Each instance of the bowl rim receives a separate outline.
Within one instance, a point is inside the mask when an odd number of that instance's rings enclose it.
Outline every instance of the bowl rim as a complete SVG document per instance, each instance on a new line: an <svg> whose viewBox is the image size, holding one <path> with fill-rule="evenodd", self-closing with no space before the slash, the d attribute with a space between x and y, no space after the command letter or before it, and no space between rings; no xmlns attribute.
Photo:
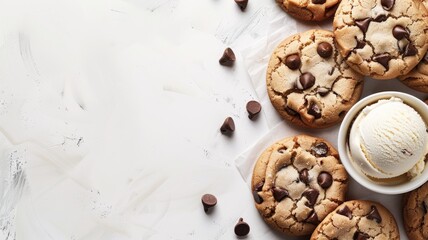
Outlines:
<svg viewBox="0 0 428 240"><path fill-rule="evenodd" d="M369 95L358 101L348 112L344 118L340 126L338 136L338 150L341 161L349 175L357 182L364 187L375 192L391 195L394 194L402 194L413 190L419 187L428 180L428 164L425 164L425 167L422 173L414 179L401 184L393 185L386 185L378 184L370 180L358 169L354 165L348 153L348 145L347 143L348 133L353 121L359 112L366 106L382 99L387 99L392 97L396 97L402 99L407 104L414 108L422 117L428 126L428 105L421 100L409 94L395 91L385 91Z"/></svg>

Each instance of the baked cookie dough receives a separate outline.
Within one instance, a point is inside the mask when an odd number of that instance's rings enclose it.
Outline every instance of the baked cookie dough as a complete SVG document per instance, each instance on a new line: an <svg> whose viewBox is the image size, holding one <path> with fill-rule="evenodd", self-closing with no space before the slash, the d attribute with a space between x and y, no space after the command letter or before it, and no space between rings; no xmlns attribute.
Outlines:
<svg viewBox="0 0 428 240"><path fill-rule="evenodd" d="M348 175L340 161L338 154L331 144L322 139L303 135L283 139L265 150L259 158L254 168L252 180L252 189L256 207L264 220L272 227L283 233L295 236L309 235L326 216L344 201L347 185Z"/></svg>
<svg viewBox="0 0 428 240"><path fill-rule="evenodd" d="M378 203L369 201L359 200L352 200L344 203L326 217L318 226L313 233L310 239L313 240L348 240L352 239L357 240L367 240L371 239L386 240L399 240L400 238L399 231L395 220L393 216L385 207Z"/></svg>
<svg viewBox="0 0 428 240"><path fill-rule="evenodd" d="M403 206L404 204L403 213L403 219L404 227L406 231L408 238L414 240L423 240L428 239L428 183L425 184L413 191L404 195L403 198Z"/></svg>
<svg viewBox="0 0 428 240"><path fill-rule="evenodd" d="M389 79L404 75L411 71L419 62L424 57L428 47L428 12L420 0L361 0L357 1L353 0L342 0L336 13L333 24L334 32L340 52L350 66L362 74L377 79Z"/></svg>
<svg viewBox="0 0 428 240"><path fill-rule="evenodd" d="M333 16L341 0L275 0L281 8L295 18L307 21L320 21L324 20Z"/></svg>
<svg viewBox="0 0 428 240"><path fill-rule="evenodd" d="M333 33L325 30L311 30L287 38L276 48L271 57L268 67L266 80L268 94L273 105L280 115L286 120L300 126L314 128L323 128L331 126L341 121L345 114L360 98L363 88L363 77L348 66L340 55L335 45Z"/></svg>

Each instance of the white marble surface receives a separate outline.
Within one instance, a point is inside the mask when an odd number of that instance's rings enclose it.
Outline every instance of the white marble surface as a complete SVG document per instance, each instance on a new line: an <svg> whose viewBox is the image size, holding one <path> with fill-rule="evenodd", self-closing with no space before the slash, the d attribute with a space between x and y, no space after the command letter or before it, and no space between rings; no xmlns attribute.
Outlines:
<svg viewBox="0 0 428 240"><path fill-rule="evenodd" d="M0 1L0 230L0 239L108 240L117 239L234 239L233 226L241 216L253 227L248 239L259 239L269 233L269 239L283 239L264 226L256 212L251 195L234 162L235 158L255 143L279 122L257 81L265 63L267 51L261 52L258 43L271 43L294 32L318 26L299 23L282 14L272 1L251 1L243 14L232 0L76 0ZM251 99L262 100L264 111L257 121L249 121L244 105ZM217 60L228 45L234 49L238 59L234 68L226 68L219 65ZM396 81L370 83L364 93L395 89L411 92ZM201 195L208 192L215 194L219 202L212 214L206 216L200 202ZM233 116L237 129L232 139L219 134L219 127L226 116ZM278 32L283 27L290 30ZM322 136L321 131L312 134ZM272 34L277 34L273 41Z"/></svg>

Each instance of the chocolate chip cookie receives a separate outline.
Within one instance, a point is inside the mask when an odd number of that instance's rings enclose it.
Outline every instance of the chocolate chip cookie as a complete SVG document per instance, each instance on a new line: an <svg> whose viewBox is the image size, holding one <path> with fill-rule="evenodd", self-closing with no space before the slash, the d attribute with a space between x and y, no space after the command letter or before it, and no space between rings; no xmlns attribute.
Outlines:
<svg viewBox="0 0 428 240"><path fill-rule="evenodd" d="M402 83L403 83L407 86L413 89L421 92L428 93L428 53L427 53L422 60L412 71L405 75L399 77Z"/></svg>
<svg viewBox="0 0 428 240"><path fill-rule="evenodd" d="M428 183L425 184L413 191L404 195L403 198L403 206L404 204L403 213L403 220L405 229L408 237L413 240L421 240L428 239Z"/></svg>
<svg viewBox="0 0 428 240"><path fill-rule="evenodd" d="M408 0L342 0L336 13L333 24L334 32L340 52L350 66L362 74L377 79L389 79L397 77L401 75L405 75L413 69L425 55L428 48L428 13L426 9L420 1Z"/></svg>
<svg viewBox="0 0 428 240"><path fill-rule="evenodd" d="M311 234L318 224L333 210L344 201L347 185L348 175L340 161L338 154L331 144L322 139L303 135L292 137L284 139L267 148L260 156L254 168L252 180L252 189L256 207L263 218L271 227L289 235L300 236Z"/></svg>
<svg viewBox="0 0 428 240"><path fill-rule="evenodd" d="M321 21L333 16L336 10L340 0L298 0L300 1L292 0L276 0L279 6L285 11L294 17L298 19L309 21Z"/></svg>
<svg viewBox="0 0 428 240"><path fill-rule="evenodd" d="M325 30L312 30L286 38L276 49L271 57L268 67L266 80L268 94L273 105L283 118L297 125L312 128L323 128L331 126L341 121L345 114L360 97L363 89L363 77L348 66L340 55L336 47L333 33Z"/></svg>
<svg viewBox="0 0 428 240"><path fill-rule="evenodd" d="M331 213L320 223L311 236L311 240L348 240L352 239L357 240L379 239L398 240L400 239L399 231L395 220L393 216L385 207L378 203L369 201L359 200L352 200L344 203Z"/></svg>

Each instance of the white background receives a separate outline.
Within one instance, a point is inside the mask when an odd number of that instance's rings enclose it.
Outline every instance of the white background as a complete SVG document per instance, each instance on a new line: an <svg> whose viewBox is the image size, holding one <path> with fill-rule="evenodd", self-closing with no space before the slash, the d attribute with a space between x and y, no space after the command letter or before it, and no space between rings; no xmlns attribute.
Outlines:
<svg viewBox="0 0 428 240"><path fill-rule="evenodd" d="M242 13L233 0L38 0L0 1L0 128L1 132L0 187L0 238L7 239L26 239L84 240L109 239L234 239L233 226L241 216L251 225L250 239L283 239L264 225L253 205L251 194L235 165L235 159L281 122L260 87L264 82L262 73L272 47L280 40L293 33L318 26L294 21L279 10L273 1L251 0L246 11ZM409 90L396 81L372 81L366 85L365 94L386 90L398 90L412 93L421 98L427 97ZM256 121L249 121L244 104L251 99L261 100L264 111ZM218 204L212 214L205 215L199 198L205 193L212 193L218 197ZM229 46L235 50L237 61L233 68L222 67L217 63L224 49ZM236 131L231 139L220 134L219 128L226 116L232 116L236 124ZM390 203L391 196L375 196L391 208L401 208ZM335 134L337 127L319 132L308 132L314 135ZM284 124L284 138L297 131ZM371 194L356 185L351 191L357 189L365 196Z"/></svg>

